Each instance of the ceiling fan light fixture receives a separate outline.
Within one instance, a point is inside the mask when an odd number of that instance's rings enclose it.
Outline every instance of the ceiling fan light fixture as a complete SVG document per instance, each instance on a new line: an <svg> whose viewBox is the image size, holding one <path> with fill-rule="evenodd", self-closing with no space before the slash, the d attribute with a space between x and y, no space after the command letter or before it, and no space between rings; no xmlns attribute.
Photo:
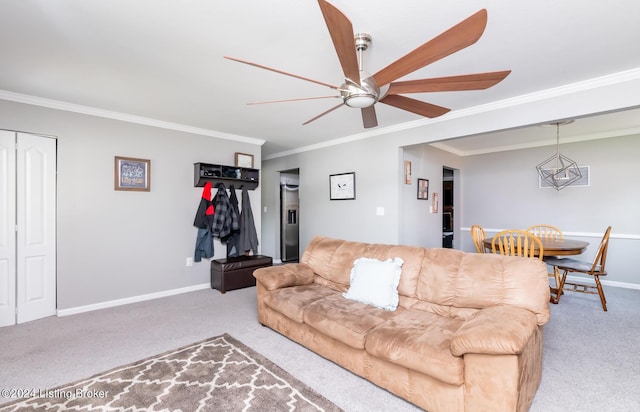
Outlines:
<svg viewBox="0 0 640 412"><path fill-rule="evenodd" d="M372 106L377 102L380 95L380 90L374 79L366 72L361 70L360 73L360 82L359 84L347 79L340 89L341 95L345 104L346 105L353 108L366 108Z"/></svg>
<svg viewBox="0 0 640 412"><path fill-rule="evenodd" d="M352 94L344 97L344 103L348 106L354 108L366 108L371 106L377 102L376 98L374 95L366 93L359 93L355 94Z"/></svg>

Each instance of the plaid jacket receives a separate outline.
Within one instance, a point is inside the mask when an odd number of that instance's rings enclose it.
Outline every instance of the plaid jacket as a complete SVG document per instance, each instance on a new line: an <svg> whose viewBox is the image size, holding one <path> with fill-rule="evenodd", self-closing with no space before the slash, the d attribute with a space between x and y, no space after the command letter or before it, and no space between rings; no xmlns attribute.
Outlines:
<svg viewBox="0 0 640 412"><path fill-rule="evenodd" d="M229 197L223 184L218 184L218 191L213 201L215 211L212 232L213 230L213 236L219 238L224 238L230 234L233 231L239 230L239 216L231 205Z"/></svg>

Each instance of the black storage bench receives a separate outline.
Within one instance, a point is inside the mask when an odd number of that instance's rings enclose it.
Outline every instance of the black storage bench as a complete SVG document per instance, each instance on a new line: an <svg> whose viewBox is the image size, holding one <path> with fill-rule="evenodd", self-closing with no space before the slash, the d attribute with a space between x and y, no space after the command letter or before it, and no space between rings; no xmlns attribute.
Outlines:
<svg viewBox="0 0 640 412"><path fill-rule="evenodd" d="M211 289L218 289L222 294L229 290L239 289L256 285L256 280L253 276L253 271L261 267L272 266L272 257L261 255L251 255L245 256L232 257L224 259L216 259L211 262Z"/></svg>

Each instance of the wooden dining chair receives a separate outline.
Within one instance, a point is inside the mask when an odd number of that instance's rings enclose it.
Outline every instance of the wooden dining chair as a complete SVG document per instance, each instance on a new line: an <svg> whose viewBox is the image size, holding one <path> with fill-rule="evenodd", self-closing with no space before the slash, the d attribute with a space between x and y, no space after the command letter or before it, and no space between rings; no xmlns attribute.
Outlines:
<svg viewBox="0 0 640 412"><path fill-rule="evenodd" d="M544 224L538 224L529 227L525 230L532 233L536 236L540 238L557 239L564 239L564 235L562 231L557 227L552 225Z"/></svg>
<svg viewBox="0 0 640 412"><path fill-rule="evenodd" d="M545 262L553 266L557 277L559 277L559 271L562 271L557 296L557 300L559 300L566 284L574 287L566 290L599 295L604 312L607 311L606 300L599 276L606 276L605 266L611 229L610 225L606 230L601 241L593 262L586 262L571 258L548 257ZM575 282L567 282L566 279L569 272L589 275L593 277L595 281L595 285Z"/></svg>
<svg viewBox="0 0 640 412"><path fill-rule="evenodd" d="M528 227L526 231L530 232L540 238L550 239L555 240L560 239L564 239L564 234L558 227L547 224L538 224ZM548 277L555 279L555 287L550 286L551 296L550 301L557 304L559 300L558 295L562 293L561 289L559 289L560 279L559 272L554 269L548 273ZM543 260L547 261L550 256L545 256Z"/></svg>
<svg viewBox="0 0 640 412"><path fill-rule="evenodd" d="M511 229L513 230L505 230L498 233L492 238L492 252L507 255L543 259L544 251L542 243L538 237L527 231Z"/></svg>
<svg viewBox="0 0 640 412"><path fill-rule="evenodd" d="M483 242L486 238L486 234L484 230L480 225L474 224L471 228L471 234L473 241L478 253L486 253L486 249Z"/></svg>

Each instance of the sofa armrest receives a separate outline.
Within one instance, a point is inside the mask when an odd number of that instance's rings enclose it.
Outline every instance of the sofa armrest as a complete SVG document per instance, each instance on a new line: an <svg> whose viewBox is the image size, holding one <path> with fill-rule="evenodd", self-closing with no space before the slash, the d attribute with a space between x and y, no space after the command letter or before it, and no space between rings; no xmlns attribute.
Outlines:
<svg viewBox="0 0 640 412"><path fill-rule="evenodd" d="M312 269L308 266L304 264L288 264L261 268L257 269L253 272L253 276L261 283L262 283L266 290L273 290L286 287L304 285L312 283L315 275Z"/></svg>
<svg viewBox="0 0 640 412"><path fill-rule="evenodd" d="M512 354L520 354L538 326L535 314L525 309L507 306L495 306L480 310L472 317L463 323L459 329L453 334L450 349L453 356L461 356L467 353L473 353L497 355Z"/></svg>

